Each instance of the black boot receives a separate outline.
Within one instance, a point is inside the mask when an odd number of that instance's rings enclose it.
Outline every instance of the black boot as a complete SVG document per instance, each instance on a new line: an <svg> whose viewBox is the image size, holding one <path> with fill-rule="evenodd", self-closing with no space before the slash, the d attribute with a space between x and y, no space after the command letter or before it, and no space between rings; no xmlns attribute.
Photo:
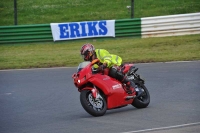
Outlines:
<svg viewBox="0 0 200 133"><path fill-rule="evenodd" d="M135 84L133 81L129 81L126 83L128 90L127 88L127 93L130 94L134 93L135 92L136 92L136 96L137 98L141 96L142 96L143 92L143 90L136 85Z"/></svg>
<svg viewBox="0 0 200 133"><path fill-rule="evenodd" d="M126 83L127 89L127 93L129 94L133 94L135 91L135 87L134 89L135 84L131 81L129 81Z"/></svg>

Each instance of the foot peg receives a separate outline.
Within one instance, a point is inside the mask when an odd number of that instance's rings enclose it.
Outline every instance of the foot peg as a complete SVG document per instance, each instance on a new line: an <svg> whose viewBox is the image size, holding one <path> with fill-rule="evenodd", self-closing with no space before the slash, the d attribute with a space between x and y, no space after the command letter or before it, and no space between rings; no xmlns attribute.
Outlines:
<svg viewBox="0 0 200 133"><path fill-rule="evenodd" d="M132 94L133 92L130 90L126 90L127 95L128 94Z"/></svg>

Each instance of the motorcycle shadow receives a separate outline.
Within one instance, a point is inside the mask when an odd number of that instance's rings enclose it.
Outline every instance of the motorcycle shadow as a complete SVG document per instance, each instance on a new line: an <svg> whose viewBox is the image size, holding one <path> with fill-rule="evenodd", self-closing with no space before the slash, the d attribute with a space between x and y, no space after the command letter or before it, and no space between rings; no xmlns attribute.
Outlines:
<svg viewBox="0 0 200 133"><path fill-rule="evenodd" d="M140 109L134 108L133 106L129 105L128 106L124 106L126 107L119 108L108 110L107 111L105 114L105 115L99 117L104 117L114 115L120 116L118 115L124 115L131 114L132 116L132 113L136 113L137 115L137 113L142 111L143 109L144 108ZM79 114L80 118L92 118L93 117L94 118L98 118L93 116L92 116L88 114L87 113L86 111L84 114ZM145 110L147 109L146 107ZM88 115L85 115L86 114Z"/></svg>
<svg viewBox="0 0 200 133"><path fill-rule="evenodd" d="M133 112L138 111L138 109L133 107L134 106L128 106L130 105L126 106L125 107L119 108L108 110L107 111L105 115L108 114L106 115L111 115L114 114L112 115L116 114L121 113L119 114ZM140 109L139 108L139 110L140 110Z"/></svg>

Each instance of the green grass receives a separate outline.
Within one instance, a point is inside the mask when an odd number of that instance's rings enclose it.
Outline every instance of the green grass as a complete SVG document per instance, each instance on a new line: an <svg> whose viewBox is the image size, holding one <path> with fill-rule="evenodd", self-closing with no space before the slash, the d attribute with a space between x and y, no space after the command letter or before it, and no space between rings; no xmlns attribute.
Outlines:
<svg viewBox="0 0 200 133"><path fill-rule="evenodd" d="M31 24L43 24L55 22L71 22L78 21L99 20L122 19L126 18L130 18L131 13L126 7L131 5L131 0L92 0L94 1L88 0L31 0L33 1L27 0L17 0L18 14L18 25ZM200 0L135 0L135 18L154 16L189 13L200 12ZM14 17L13 0L0 0L0 26L14 25Z"/></svg>
<svg viewBox="0 0 200 133"><path fill-rule="evenodd" d="M18 4L18 25L31 24L46 24L54 22L73 22L78 21L101 20L121 19L130 18L131 12L126 7L131 5L131 0L53 0L36 0L32 1L26 0L17 0ZM111 53L120 55L123 59L124 62L159 62L172 61L195 60L200 60L200 35L190 35L188 36L169 37L141 39L125 38L121 38L106 40L90 41L90 43L94 44L96 48L102 48L106 49ZM71 66L77 66L82 60L79 52L80 48L87 40L79 40L77 41L70 41L43 43L15 44L10 44L0 45L0 69L32 68L40 67ZM134 14L135 18L179 14L200 12L200 0L135 0ZM14 21L13 0L0 0L0 26L14 25Z"/></svg>
<svg viewBox="0 0 200 133"><path fill-rule="evenodd" d="M187 36L167 37L156 38L136 39L131 38L115 39L109 40L89 41L97 48L102 48L106 49L111 53L116 54L122 57L124 62L156 62L175 61L196 60L200 60L200 35L191 35ZM79 52L80 48L86 41L81 40L77 41L68 42L48 43L41 44L41 43L26 44L6 45L0 45L0 69L35 68L47 67L76 66L82 61L82 59Z"/></svg>

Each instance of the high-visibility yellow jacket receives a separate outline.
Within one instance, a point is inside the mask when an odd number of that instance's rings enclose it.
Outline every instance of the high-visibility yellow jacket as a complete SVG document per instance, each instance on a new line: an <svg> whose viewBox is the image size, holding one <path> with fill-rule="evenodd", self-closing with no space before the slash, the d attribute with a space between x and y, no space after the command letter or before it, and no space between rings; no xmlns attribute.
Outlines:
<svg viewBox="0 0 200 133"><path fill-rule="evenodd" d="M107 50L103 49L97 49L95 50L97 58L99 59L101 63L107 63L107 67L109 67L109 68L115 65L120 66L122 63L122 58L119 56L112 54L110 54Z"/></svg>

